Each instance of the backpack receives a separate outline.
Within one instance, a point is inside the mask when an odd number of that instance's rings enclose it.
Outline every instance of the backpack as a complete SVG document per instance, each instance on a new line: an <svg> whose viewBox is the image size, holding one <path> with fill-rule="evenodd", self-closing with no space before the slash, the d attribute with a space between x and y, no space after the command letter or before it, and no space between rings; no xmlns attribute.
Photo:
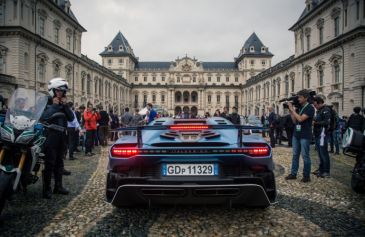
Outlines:
<svg viewBox="0 0 365 237"><path fill-rule="evenodd" d="M338 126L338 118L337 113L333 110L331 106L327 106L327 107L330 111L330 121L329 130L332 131L336 130L336 129Z"/></svg>

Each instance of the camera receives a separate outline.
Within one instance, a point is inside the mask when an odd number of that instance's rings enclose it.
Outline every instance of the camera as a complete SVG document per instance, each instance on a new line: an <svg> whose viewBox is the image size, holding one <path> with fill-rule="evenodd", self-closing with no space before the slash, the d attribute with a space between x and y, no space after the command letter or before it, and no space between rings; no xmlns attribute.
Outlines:
<svg viewBox="0 0 365 237"><path fill-rule="evenodd" d="M287 102L291 102L293 105L293 106L297 108L300 107L300 102L299 104L298 95L296 94L294 94L290 97L279 100L280 103L284 102L283 104L283 108L286 109L288 109L288 105ZM309 91L308 92L309 96L308 99L308 103L311 104L312 104L316 94L316 92L311 90Z"/></svg>

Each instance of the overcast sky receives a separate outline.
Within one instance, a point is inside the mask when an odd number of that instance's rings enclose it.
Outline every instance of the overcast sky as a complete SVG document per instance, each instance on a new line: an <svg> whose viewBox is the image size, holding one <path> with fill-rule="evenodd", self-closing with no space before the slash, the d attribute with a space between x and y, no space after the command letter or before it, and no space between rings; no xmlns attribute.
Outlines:
<svg viewBox="0 0 365 237"><path fill-rule="evenodd" d="M102 58L98 55L110 43L117 33L121 31L130 44L140 61L172 61L187 54L201 61L234 61L247 38L255 31L261 40L274 55L273 63L276 63L294 54L294 37L292 32L288 31L289 27L293 25L299 17L305 6L305 0L159 0L72 0L72 8L78 20L88 31L83 34L82 45L82 53L100 63Z"/></svg>

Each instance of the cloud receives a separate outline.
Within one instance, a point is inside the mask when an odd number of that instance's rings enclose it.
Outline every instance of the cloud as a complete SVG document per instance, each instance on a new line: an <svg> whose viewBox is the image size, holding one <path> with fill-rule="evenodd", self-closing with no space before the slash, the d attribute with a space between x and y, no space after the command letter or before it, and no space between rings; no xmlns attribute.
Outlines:
<svg viewBox="0 0 365 237"><path fill-rule="evenodd" d="M137 57L142 61L171 61L186 54L193 56L202 61L232 61L238 54L246 39L255 32L274 55L273 62L276 63L294 54L294 34L287 29L295 23L304 7L304 1L282 0L258 0L254 1L242 0L102 0L74 0L72 4L72 8L78 20L88 31L83 34L82 45L82 52L96 61L101 62L101 58L98 54L109 44L116 34L120 30L130 43Z"/></svg>

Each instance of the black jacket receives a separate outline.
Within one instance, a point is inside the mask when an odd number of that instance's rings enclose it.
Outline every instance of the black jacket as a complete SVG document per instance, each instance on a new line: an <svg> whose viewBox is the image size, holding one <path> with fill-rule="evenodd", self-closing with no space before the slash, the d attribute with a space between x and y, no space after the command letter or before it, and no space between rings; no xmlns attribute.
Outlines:
<svg viewBox="0 0 365 237"><path fill-rule="evenodd" d="M110 121L108 113L105 111L103 110L99 112L100 118L99 122L98 120L99 126L108 126L109 124L109 119Z"/></svg>
<svg viewBox="0 0 365 237"><path fill-rule="evenodd" d="M240 125L241 124L240 117L238 113L232 113L229 117L229 119L232 123L236 125Z"/></svg>
<svg viewBox="0 0 365 237"><path fill-rule="evenodd" d="M323 129L323 128L325 129L325 133L327 134L329 129L331 117L331 111L327 106L323 106L321 109L317 110L317 112L314 119L313 134L314 132L315 137L319 137L320 136Z"/></svg>
<svg viewBox="0 0 365 237"><path fill-rule="evenodd" d="M44 121L50 124L53 124L67 128L67 123L68 121L71 122L74 120L74 115L73 113L67 104L54 104L50 105L47 105L47 106L41 117L41 121ZM58 113L58 112L63 113L66 115L63 117L58 117L53 119L49 119L51 118L53 114Z"/></svg>
<svg viewBox="0 0 365 237"><path fill-rule="evenodd" d="M348 122L347 123L346 128L350 127L351 128L355 130L362 131L365 129L365 119L362 115L358 114L352 114L349 118Z"/></svg>

